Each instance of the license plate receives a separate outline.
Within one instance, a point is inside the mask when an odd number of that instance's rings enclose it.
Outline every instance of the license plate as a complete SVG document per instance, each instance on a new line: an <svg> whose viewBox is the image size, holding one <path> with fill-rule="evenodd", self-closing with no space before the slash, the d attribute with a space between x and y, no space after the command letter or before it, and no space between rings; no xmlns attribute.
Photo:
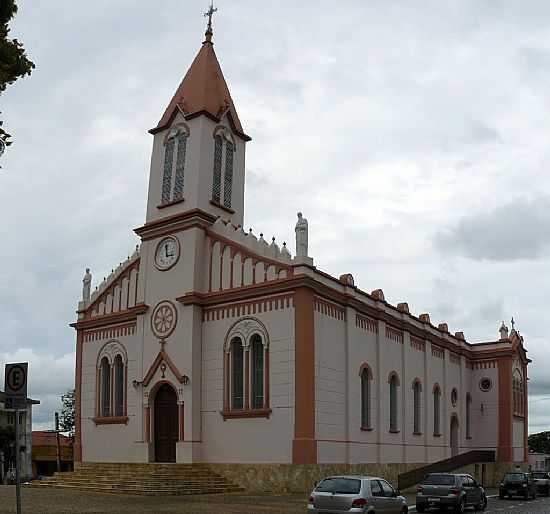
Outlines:
<svg viewBox="0 0 550 514"><path fill-rule="evenodd" d="M509 493L512 494L516 494L517 492L517 490L509 490Z"/></svg>
<svg viewBox="0 0 550 514"><path fill-rule="evenodd" d="M429 498L429 503L436 503L440 502L440 498Z"/></svg>

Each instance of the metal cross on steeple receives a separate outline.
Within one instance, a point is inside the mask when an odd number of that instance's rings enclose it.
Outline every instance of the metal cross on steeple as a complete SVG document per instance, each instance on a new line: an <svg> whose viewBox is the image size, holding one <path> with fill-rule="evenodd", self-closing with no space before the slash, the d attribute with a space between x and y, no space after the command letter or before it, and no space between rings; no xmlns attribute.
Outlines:
<svg viewBox="0 0 550 514"><path fill-rule="evenodd" d="M214 3L213 0L211 0L211 3L209 8L207 12L204 13L204 17L208 17L208 23L207 27L206 34L211 34L213 33L212 28L212 18L213 14L217 12L218 9L214 7Z"/></svg>
<svg viewBox="0 0 550 514"><path fill-rule="evenodd" d="M513 317L512 316L511 323L512 329L516 328L515 327L515 321Z"/></svg>

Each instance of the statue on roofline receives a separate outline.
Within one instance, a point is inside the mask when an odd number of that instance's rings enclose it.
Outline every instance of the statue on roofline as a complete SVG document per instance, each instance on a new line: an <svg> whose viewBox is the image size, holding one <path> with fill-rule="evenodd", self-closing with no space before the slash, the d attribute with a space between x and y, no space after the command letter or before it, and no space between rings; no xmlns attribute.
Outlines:
<svg viewBox="0 0 550 514"><path fill-rule="evenodd" d="M308 224L307 220L303 217L301 212L297 212L298 220L295 227L296 241L296 257L308 257Z"/></svg>

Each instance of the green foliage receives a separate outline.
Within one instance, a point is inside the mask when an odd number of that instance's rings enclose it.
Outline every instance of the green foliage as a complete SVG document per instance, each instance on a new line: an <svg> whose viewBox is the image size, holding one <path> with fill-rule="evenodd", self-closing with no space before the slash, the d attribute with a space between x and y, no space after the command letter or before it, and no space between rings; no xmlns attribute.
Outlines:
<svg viewBox="0 0 550 514"><path fill-rule="evenodd" d="M550 454L550 431L546 431L535 434L531 434L528 438L528 444L529 450L533 452Z"/></svg>
<svg viewBox="0 0 550 514"><path fill-rule="evenodd" d="M14 0L0 0L0 95L8 86L12 84L19 78L30 75L35 66L27 57L22 43L15 39L9 39L8 36L10 30L8 26L9 22L17 12L17 6ZM12 144L9 140L10 136L2 127L4 121L0 120L0 138L8 145Z"/></svg>
<svg viewBox="0 0 550 514"><path fill-rule="evenodd" d="M64 432L69 432L69 434L72 438L74 436L75 426L75 390L73 389L62 395L62 405L63 403L62 411L59 418L60 430Z"/></svg>

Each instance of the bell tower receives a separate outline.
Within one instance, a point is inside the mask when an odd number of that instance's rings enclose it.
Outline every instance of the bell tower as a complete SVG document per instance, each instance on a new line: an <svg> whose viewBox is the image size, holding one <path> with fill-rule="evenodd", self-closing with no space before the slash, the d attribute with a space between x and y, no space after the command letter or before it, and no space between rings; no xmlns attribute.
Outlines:
<svg viewBox="0 0 550 514"><path fill-rule="evenodd" d="M197 209L230 221L236 225L242 225L244 213L245 147L250 138L244 132L214 49L212 23L212 15L217 11L212 5L206 14L208 21L204 42L156 127L149 131L154 137L150 173L146 223L157 222L163 219Z"/></svg>

